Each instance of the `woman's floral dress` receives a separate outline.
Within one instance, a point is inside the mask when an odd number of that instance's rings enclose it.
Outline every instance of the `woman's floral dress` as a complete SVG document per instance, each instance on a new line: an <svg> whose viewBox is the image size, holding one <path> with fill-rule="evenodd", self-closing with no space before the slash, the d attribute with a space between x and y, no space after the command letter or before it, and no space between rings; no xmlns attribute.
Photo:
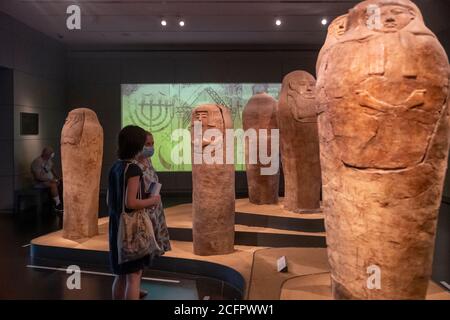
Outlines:
<svg viewBox="0 0 450 320"><path fill-rule="evenodd" d="M171 247L168 230L164 213L163 203L161 202L151 210L149 210L150 217L153 225L155 237L159 247L162 250L156 250L159 252L154 252L150 255L153 257L163 255L166 251L170 251ZM145 190L148 190L151 183L155 183L160 182L150 160L145 158L144 163L136 160L132 162L136 164L142 169L143 175L143 179L145 186Z"/></svg>

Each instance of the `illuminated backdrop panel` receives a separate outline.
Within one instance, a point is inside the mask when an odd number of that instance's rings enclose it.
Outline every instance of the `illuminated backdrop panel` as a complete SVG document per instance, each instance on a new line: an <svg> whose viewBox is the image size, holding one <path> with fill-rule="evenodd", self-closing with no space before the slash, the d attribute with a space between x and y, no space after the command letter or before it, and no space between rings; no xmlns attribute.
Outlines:
<svg viewBox="0 0 450 320"><path fill-rule="evenodd" d="M172 140L171 135L174 130L183 128L190 129L191 110L200 104L211 103L221 104L231 109L233 121L235 129L242 128L242 112L247 102L254 93L264 91L277 99L281 87L280 83L208 83L194 84L185 83L181 84L123 84L121 89L122 93L122 127L129 125L137 125L151 132L155 139L155 154L152 159L153 165L157 171L191 171L191 164L174 164L171 159L171 150L178 142ZM244 164L236 164L236 170L245 170Z"/></svg>

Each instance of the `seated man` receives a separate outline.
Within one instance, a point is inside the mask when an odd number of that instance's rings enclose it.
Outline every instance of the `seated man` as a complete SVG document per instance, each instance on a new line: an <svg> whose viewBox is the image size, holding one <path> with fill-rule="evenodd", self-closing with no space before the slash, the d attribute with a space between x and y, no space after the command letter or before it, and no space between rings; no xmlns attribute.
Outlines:
<svg viewBox="0 0 450 320"><path fill-rule="evenodd" d="M51 147L45 147L42 152L41 155L34 160L31 165L31 170L34 180L34 188L49 188L53 199L55 203L55 210L62 212L63 208L62 204L60 200L58 187L60 183L60 181L54 170L52 158L56 155Z"/></svg>

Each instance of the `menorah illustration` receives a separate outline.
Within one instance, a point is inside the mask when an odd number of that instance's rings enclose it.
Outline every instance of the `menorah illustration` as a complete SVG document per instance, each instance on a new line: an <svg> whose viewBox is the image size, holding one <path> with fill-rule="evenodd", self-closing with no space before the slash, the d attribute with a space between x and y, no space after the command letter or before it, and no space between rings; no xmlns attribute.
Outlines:
<svg viewBox="0 0 450 320"><path fill-rule="evenodd" d="M129 114L131 119L134 124L147 128L151 128L152 132L159 132L164 130L171 124L176 112L176 102L175 98L165 98L160 97L156 99L153 94L143 94L141 97L130 100L130 110Z"/></svg>

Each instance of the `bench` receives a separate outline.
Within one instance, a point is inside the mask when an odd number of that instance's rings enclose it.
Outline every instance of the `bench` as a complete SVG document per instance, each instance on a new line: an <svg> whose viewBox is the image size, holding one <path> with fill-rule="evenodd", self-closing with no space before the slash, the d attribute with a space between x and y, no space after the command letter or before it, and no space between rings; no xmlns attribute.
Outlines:
<svg viewBox="0 0 450 320"><path fill-rule="evenodd" d="M42 218L43 210L44 206L49 204L51 200L48 188L37 188L29 187L29 188L17 190L14 193L14 215L20 218L22 210L21 208L24 200L27 199L31 200L33 204L36 208L35 212L39 222Z"/></svg>

